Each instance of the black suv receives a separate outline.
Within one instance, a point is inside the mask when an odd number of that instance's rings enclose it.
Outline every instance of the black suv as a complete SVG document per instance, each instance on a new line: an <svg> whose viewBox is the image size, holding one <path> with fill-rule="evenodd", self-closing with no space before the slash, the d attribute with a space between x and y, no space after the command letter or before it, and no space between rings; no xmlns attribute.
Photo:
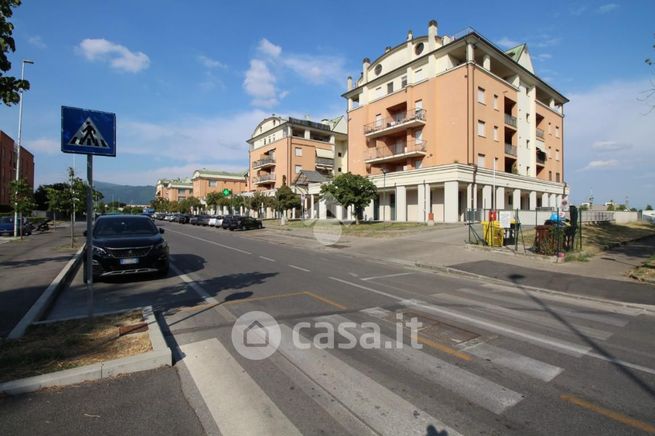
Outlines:
<svg viewBox="0 0 655 436"><path fill-rule="evenodd" d="M233 230L238 229L242 230L251 229L259 229L263 228L262 221L251 217L243 216L233 216L229 223L229 230Z"/></svg>
<svg viewBox="0 0 655 436"><path fill-rule="evenodd" d="M158 229L148 217L144 216L122 215L108 215L99 217L95 222L93 232L93 260L92 264L94 280L101 277L141 273L158 273L165 276L169 269L169 247L162 235L164 230Z"/></svg>

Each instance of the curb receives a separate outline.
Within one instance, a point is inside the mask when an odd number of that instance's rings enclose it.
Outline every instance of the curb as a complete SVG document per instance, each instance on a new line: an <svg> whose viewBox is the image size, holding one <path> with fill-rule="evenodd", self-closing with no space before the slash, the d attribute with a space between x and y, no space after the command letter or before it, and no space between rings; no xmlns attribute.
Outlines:
<svg viewBox="0 0 655 436"><path fill-rule="evenodd" d="M59 387L108 378L123 374L133 373L172 365L172 353L166 344L162 333L151 306L142 308L145 321L149 327L148 332L153 350L146 353L65 370L11 381L0 384L0 394L15 395L37 391L50 387ZM152 328L153 324L157 328Z"/></svg>
<svg viewBox="0 0 655 436"><path fill-rule="evenodd" d="M76 271L83 257L84 250L86 244L84 244L68 262L28 311L18 323L11 331L7 337L9 339L17 339L23 336L28 327L34 322L40 319L47 311L61 290Z"/></svg>
<svg viewBox="0 0 655 436"><path fill-rule="evenodd" d="M453 268L453 267L429 265L416 262L413 265L418 268L425 269L481 280L489 281L503 285L508 285L536 292L598 303L607 304L630 309L636 309L655 314L655 305L650 305L634 303L630 303L600 298L567 293L565 292L525 285L517 284L513 282Z"/></svg>

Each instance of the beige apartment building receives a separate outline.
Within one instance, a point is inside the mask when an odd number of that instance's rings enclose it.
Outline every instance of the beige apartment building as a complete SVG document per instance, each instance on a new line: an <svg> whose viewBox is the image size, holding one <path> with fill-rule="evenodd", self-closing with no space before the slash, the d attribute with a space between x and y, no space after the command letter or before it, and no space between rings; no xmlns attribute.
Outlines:
<svg viewBox="0 0 655 436"><path fill-rule="evenodd" d="M189 179L161 179L157 181L155 196L161 198L171 201L180 201L193 196L193 182Z"/></svg>
<svg viewBox="0 0 655 436"><path fill-rule="evenodd" d="M248 142L249 146L249 186L251 191L263 191L273 194L275 190L284 184L291 186L302 172L316 172L328 178L335 174L348 172L347 122L344 115L331 120L325 119L320 122L290 117L286 118L274 115L263 120L254 130Z"/></svg>
<svg viewBox="0 0 655 436"><path fill-rule="evenodd" d="M234 194L240 194L248 191L248 181L246 173L233 173L210 170L202 168L194 171L191 179L192 183L193 196L197 198L204 204L205 204L207 194L211 192L222 192L227 188Z"/></svg>
<svg viewBox="0 0 655 436"><path fill-rule="evenodd" d="M381 194L366 210L366 218L405 221L426 221L431 217L438 222L464 221L466 209L535 209L539 207L557 207L568 192L564 179L564 122L563 106L568 100L536 75L527 46L523 44L508 51L502 51L472 29L455 36L439 36L437 23L433 20L429 23L427 36L414 37L410 30L404 42L386 49L375 61L364 58L361 76L354 82L348 77L348 90L343 96L348 100L348 141L347 168L354 173L369 176Z"/></svg>

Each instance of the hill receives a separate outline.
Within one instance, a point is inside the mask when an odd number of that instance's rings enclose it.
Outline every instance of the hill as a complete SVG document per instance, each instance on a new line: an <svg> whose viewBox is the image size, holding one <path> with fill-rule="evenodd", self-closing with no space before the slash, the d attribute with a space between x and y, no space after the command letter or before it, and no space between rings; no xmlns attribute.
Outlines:
<svg viewBox="0 0 655 436"><path fill-rule="evenodd" d="M104 196L103 202L108 203L112 201L117 201L129 204L147 204L155 197L155 186L138 186L122 185L99 181L95 181L94 184L96 190L101 192Z"/></svg>

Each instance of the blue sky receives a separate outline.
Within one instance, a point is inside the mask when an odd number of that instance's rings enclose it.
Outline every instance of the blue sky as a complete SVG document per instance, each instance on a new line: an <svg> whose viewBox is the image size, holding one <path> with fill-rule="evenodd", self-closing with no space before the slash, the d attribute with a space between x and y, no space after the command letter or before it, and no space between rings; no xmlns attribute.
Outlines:
<svg viewBox="0 0 655 436"><path fill-rule="evenodd" d="M22 58L36 61L25 70L33 88L25 94L23 144L35 154L37 184L62 180L74 158L59 151L60 105L68 105L117 113L118 157L95 159L96 180L130 184L154 184L159 177L190 176L194 168L206 167L233 171L247 168L247 139L260 119L271 113L319 118L345 113L344 91L347 75L358 77L363 57L375 58L389 45L400 44L409 28L417 35L426 34L429 19L439 21L439 34L452 34L470 26L501 47L527 41L538 74L572 100L565 108L565 180L571 185L574 202L584 200L592 191L596 202L627 199L636 207L655 202L655 111L639 99L655 77L655 69L644 64L645 57L655 57L654 1L584 1L578 2L472 1L464 3L436 1L407 3L379 1L341 2L255 2L177 1L167 0L59 1L33 0L16 9L13 19L17 50L11 57L17 76ZM17 130L18 107L0 108L0 128L15 138ZM78 171L83 172L83 155L75 160Z"/></svg>

